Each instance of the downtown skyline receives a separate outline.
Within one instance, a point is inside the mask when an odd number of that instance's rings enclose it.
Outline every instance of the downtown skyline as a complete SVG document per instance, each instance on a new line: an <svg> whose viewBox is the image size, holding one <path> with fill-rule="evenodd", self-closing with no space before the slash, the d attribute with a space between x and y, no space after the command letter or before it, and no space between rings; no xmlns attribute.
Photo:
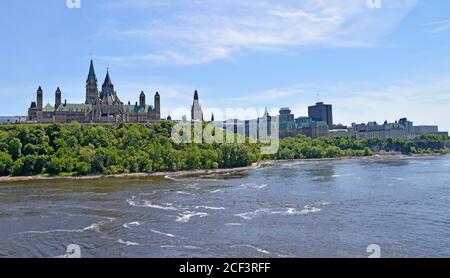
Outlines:
<svg viewBox="0 0 450 278"><path fill-rule="evenodd" d="M287 1L282 4L229 1L225 4L214 1L181 1L176 4L157 1L122 0L118 1L81 1L81 9L68 9L64 0L38 1L7 1L3 3L1 22L3 26L11 26L0 31L5 43L0 46L0 57L2 61L0 88L1 115L25 115L27 105L34 99L37 86L43 86L45 104L53 101L54 90L59 86L68 102L80 102L83 96L86 63L92 56L96 62L99 74L103 75L109 66L118 93L124 102L133 101L142 89L149 95L159 91L162 97L162 117L167 117L176 108L189 106L195 89L199 91L202 106L207 109L244 108L271 108L290 107L297 116L307 115L307 106L315 102L320 91L320 100L334 105L335 123L343 123L394 120L405 116L420 124L436 123L444 130L449 130L450 80L450 38L450 21L445 12L450 5L441 1L382 1L381 9L369 9L365 0L345 1Z"/></svg>

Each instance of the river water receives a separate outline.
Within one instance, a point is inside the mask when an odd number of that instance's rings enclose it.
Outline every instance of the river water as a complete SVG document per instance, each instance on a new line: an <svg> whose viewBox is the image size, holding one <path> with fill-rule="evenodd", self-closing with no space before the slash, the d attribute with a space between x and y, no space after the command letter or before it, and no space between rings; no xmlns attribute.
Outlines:
<svg viewBox="0 0 450 278"><path fill-rule="evenodd" d="M108 179L84 181L67 180L0 183L0 257L55 257L65 254L67 245L79 244L82 257L340 257L368 257L367 247L373 243L380 247L382 257L450 257L450 156L414 158L372 158L331 161L307 161L283 163L238 174L212 175L171 179L163 178Z"/></svg>

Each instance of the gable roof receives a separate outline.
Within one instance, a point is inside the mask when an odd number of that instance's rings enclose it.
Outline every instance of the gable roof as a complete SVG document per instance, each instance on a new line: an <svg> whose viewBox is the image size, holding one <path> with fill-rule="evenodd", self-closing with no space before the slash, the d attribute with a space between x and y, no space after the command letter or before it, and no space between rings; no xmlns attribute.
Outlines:
<svg viewBox="0 0 450 278"><path fill-rule="evenodd" d="M92 105L90 104L73 104L65 103L67 104L62 104L55 110L58 112L88 112L92 110Z"/></svg>
<svg viewBox="0 0 450 278"><path fill-rule="evenodd" d="M53 106L49 103L43 108L43 112L54 112L55 110Z"/></svg>
<svg viewBox="0 0 450 278"><path fill-rule="evenodd" d="M147 113L151 110L153 110L153 106L149 105L144 105L146 106L142 108L138 105L124 105L124 111L127 113L131 113L129 112L136 113Z"/></svg>

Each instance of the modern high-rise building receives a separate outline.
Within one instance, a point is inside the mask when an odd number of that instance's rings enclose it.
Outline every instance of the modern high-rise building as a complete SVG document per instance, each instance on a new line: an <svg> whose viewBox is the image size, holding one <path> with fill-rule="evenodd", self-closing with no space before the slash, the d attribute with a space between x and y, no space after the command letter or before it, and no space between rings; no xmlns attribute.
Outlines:
<svg viewBox="0 0 450 278"><path fill-rule="evenodd" d="M325 104L322 102L317 102L316 105L308 107L308 114L309 118L313 121L320 122L324 122L329 126L327 127L332 128L333 124L332 105Z"/></svg>
<svg viewBox="0 0 450 278"><path fill-rule="evenodd" d="M295 127L295 117L290 108L281 108L279 112L279 121L280 129L294 129Z"/></svg>

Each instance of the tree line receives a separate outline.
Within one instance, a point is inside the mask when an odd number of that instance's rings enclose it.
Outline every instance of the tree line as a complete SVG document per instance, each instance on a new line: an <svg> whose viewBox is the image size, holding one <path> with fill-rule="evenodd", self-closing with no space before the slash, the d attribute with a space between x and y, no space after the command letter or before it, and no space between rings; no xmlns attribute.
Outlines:
<svg viewBox="0 0 450 278"><path fill-rule="evenodd" d="M245 167L262 160L329 158L335 158L347 156L369 156L381 150L402 152L406 154L417 153L448 152L448 149L442 144L449 139L438 136L424 136L418 141L396 139L380 140L376 138L370 138L366 140L358 140L354 137L337 137L309 138L301 135L280 140L280 147L277 153L272 155L260 155L260 144L219 144L215 143L189 144L173 144L171 137L173 122L164 121L157 124L145 124L93 125L82 125L76 122L68 124L5 125L0 127L0 176L25 176L36 175L67 176L97 174L144 173L203 169L211 169Z"/></svg>

